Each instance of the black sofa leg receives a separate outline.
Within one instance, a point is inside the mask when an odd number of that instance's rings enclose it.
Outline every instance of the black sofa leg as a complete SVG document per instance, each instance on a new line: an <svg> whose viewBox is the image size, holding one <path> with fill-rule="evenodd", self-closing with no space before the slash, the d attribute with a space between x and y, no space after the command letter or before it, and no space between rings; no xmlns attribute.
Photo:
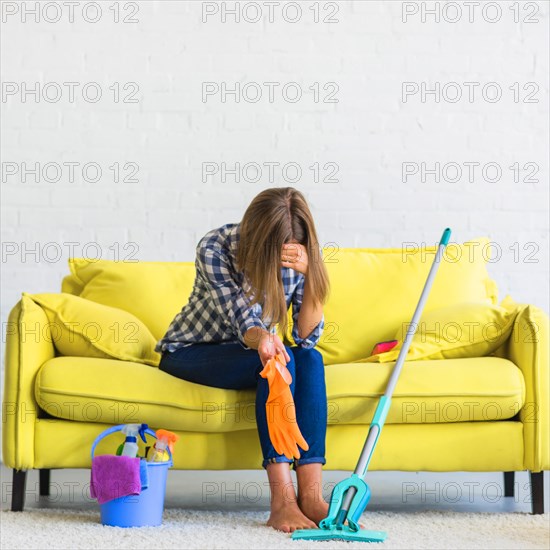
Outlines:
<svg viewBox="0 0 550 550"><path fill-rule="evenodd" d="M544 487L543 480L544 472L530 472L531 489L532 507L532 514L544 514Z"/></svg>
<svg viewBox="0 0 550 550"><path fill-rule="evenodd" d="M514 476L515 472L511 471L512 472L504 472L504 496L507 497L513 497L514 495Z"/></svg>
<svg viewBox="0 0 550 550"><path fill-rule="evenodd" d="M39 469L39 492L40 496L50 496L50 475L51 469Z"/></svg>
<svg viewBox="0 0 550 550"><path fill-rule="evenodd" d="M12 497L11 510L15 512L18 511L23 511L25 500L27 472L27 470L19 470L13 469L12 484Z"/></svg>

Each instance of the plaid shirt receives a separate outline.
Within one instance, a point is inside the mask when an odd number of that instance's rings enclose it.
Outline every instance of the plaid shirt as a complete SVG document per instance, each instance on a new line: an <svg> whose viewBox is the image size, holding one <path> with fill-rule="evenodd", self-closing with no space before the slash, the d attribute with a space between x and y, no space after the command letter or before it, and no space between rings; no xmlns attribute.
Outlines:
<svg viewBox="0 0 550 550"><path fill-rule="evenodd" d="M196 273L194 284L188 302L174 318L163 338L156 343L156 352L170 351L199 342L216 342L221 344L239 342L245 350L251 349L245 344L244 335L249 328L256 326L268 330L262 319L262 306L257 303L250 307L244 291L249 289L247 281L241 272L237 272L235 268L236 249L239 238L240 223L229 223L205 233L197 245L195 265ZM293 307L293 321L292 336L297 346L312 348L318 343L324 327L324 315L306 338L299 338L297 331L297 321L303 297L305 276L289 267L281 266L287 310L291 303ZM271 333L276 334L276 327L272 327Z"/></svg>

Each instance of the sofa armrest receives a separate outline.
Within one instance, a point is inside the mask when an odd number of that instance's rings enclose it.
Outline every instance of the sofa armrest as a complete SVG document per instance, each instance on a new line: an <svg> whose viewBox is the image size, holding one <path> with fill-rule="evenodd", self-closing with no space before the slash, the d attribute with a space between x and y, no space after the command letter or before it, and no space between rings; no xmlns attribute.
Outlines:
<svg viewBox="0 0 550 550"><path fill-rule="evenodd" d="M55 349L48 319L43 309L29 298L24 295L10 312L6 328L5 373L2 412L2 443L3 461L6 466L18 469L29 469L34 467L34 453L35 425L39 409L34 394L35 377L40 367L48 360L55 356Z"/></svg>
<svg viewBox="0 0 550 550"><path fill-rule="evenodd" d="M550 458L549 445L550 441L549 404L549 387L550 383L549 366L549 319L547 314L539 308L532 305L522 304L515 321L512 333L507 343L506 356L521 369L525 382L525 404L518 414L523 425L524 441L524 460L526 469L536 472L550 469Z"/></svg>

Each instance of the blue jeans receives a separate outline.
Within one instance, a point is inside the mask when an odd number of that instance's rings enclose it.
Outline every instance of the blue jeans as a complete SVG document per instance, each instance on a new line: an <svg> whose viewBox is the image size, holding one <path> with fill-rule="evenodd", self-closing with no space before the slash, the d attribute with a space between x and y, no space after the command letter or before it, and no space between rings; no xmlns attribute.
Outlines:
<svg viewBox="0 0 550 550"><path fill-rule="evenodd" d="M222 344L216 343L197 343L162 354L159 370L187 381L217 388L236 389L256 388L255 412L256 420L263 457L262 467L274 462L286 462L292 464L294 469L300 465L310 463L326 464L325 453L325 442L327 422L327 403L323 361L321 353L314 348L307 349L297 346L285 346L290 358L286 365L292 377L290 389L294 399L298 426L310 449L304 452L300 447L300 459L289 459L275 451L269 437L266 412L266 403L269 391L268 380L258 375L263 368L257 350L243 348L239 342Z"/></svg>

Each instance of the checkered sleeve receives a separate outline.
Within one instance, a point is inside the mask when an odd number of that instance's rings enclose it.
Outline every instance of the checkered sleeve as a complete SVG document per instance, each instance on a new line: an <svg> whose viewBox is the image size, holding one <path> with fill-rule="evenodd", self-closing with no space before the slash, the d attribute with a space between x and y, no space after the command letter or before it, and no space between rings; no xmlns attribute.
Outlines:
<svg viewBox="0 0 550 550"><path fill-rule="evenodd" d="M261 304L250 305L242 287L235 282L231 275L231 269L227 258L223 252L217 248L205 246L199 246L197 250L198 268L207 283L210 296L217 312L221 317L227 319L239 341L245 349L249 349L244 340L245 333L252 327L257 326L267 330L261 319Z"/></svg>
<svg viewBox="0 0 550 550"><path fill-rule="evenodd" d="M305 277L302 277L295 290L291 299L292 307L292 315L293 321L292 336L296 344L297 345L304 348L313 348L318 342L323 331L325 323L324 312L319 322L305 338L300 338L298 335L298 317L303 299L305 279Z"/></svg>

